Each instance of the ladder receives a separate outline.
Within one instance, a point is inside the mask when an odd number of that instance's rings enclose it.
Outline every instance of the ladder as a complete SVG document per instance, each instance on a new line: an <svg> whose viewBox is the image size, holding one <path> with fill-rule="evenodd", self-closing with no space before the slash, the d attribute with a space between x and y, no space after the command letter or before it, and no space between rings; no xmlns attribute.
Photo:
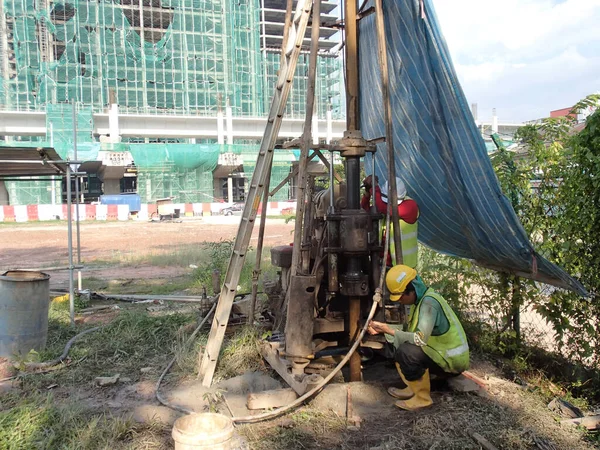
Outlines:
<svg viewBox="0 0 600 450"><path fill-rule="evenodd" d="M199 377L203 378L202 384L207 387L211 385L218 358L224 337L232 306L260 202L264 191L265 184L270 177L274 148L281 125L288 97L291 90L295 70L312 9L312 0L299 0L289 30L289 34L283 56L275 91L270 108L266 127L263 135L255 168L243 211L240 224L214 316L206 347L200 364Z"/></svg>

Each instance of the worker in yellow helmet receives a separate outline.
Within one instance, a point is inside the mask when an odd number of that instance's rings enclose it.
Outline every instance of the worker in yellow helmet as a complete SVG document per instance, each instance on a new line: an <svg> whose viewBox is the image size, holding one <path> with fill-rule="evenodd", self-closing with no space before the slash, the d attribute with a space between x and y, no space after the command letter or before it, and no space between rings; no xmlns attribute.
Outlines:
<svg viewBox="0 0 600 450"><path fill-rule="evenodd" d="M388 393L399 400L394 404L399 408L407 410L415 410L432 404L430 393L430 373L437 375L457 375L469 368L469 349L465 333L456 315L443 297L431 288L427 288L415 269L405 265L396 265L389 270L386 276L386 284L390 293L390 301L398 301L404 305L411 305L406 331L394 329L385 323L371 321L368 328L370 334L384 333L394 348L394 357L399 374L407 387L403 389L389 388Z"/></svg>

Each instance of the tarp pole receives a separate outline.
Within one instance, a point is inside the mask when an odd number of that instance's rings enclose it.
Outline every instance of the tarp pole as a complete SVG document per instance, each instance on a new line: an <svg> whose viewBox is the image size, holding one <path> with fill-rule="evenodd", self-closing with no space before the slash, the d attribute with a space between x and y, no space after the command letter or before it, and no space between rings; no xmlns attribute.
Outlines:
<svg viewBox="0 0 600 450"><path fill-rule="evenodd" d="M391 104L389 92L389 76L387 56L387 47L385 35L385 28L382 4L382 0L375 0L377 37L378 43L378 53L380 66L382 90L383 101L385 117L386 139L388 162L388 214L391 208L393 234L396 264L403 264L401 241L401 230L399 225L398 202L396 180L395 162L394 139ZM386 239L390 239L390 235L389 230L386 230Z"/></svg>

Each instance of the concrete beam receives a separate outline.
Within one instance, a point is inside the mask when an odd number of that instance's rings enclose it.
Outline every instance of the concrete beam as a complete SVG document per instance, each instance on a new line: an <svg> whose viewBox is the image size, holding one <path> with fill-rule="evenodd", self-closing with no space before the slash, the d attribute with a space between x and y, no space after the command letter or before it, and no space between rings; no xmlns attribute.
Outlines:
<svg viewBox="0 0 600 450"><path fill-rule="evenodd" d="M46 116L45 112L4 111L0 111L0 135L7 136L46 136Z"/></svg>
<svg viewBox="0 0 600 450"><path fill-rule="evenodd" d="M151 138L186 138L219 139L219 117L215 116L169 115L144 115L124 114L118 113L119 136L124 137ZM9 136L46 136L46 117L45 112L0 111L0 135ZM263 135L266 124L266 118L260 117L231 117L231 135L233 139L260 139ZM337 139L341 138L346 127L345 120L332 120L328 126L327 120L321 118L318 122L319 138L326 139ZM284 118L279 134L280 138L296 138L302 134L304 119L296 119ZM112 131L108 113L93 114L95 135L110 135L115 133L114 122Z"/></svg>

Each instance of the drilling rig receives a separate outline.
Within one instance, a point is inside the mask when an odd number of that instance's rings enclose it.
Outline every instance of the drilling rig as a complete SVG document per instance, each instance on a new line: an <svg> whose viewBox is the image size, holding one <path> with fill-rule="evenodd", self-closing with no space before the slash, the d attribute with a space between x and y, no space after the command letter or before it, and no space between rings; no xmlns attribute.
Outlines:
<svg viewBox="0 0 600 450"><path fill-rule="evenodd" d="M262 345L263 357L300 396L319 385L331 370L332 357L346 355L340 366L349 361L348 381L362 380L360 349L382 348L384 343L364 340L365 328L360 326L377 314L378 321L387 319L383 282L387 252L379 237L380 220L393 224L395 248L401 249L397 208L389 208L387 216L378 213L374 205L367 211L361 207L361 162L368 157L373 163L378 143L386 143L390 204L397 204L391 112L388 89L388 75L382 1L376 0L374 6L358 12L356 0L344 0L342 25L345 56L346 104L347 130L338 142L313 144L311 135L320 19L320 0L298 0L295 11L292 11L292 0L288 1L280 71L266 127L233 250L216 309L207 346L202 357L199 371L205 386L210 386L257 213L262 201L257 258L253 279L253 304L250 316L252 321L256 298L265 225L271 165L279 128L292 82L296 63L308 25L312 23L305 124L303 136L284 144L284 148L301 148L297 174L297 202L293 245L271 248L271 263L279 269L280 277L270 290L275 319L273 335ZM357 39L358 19L370 14L376 15L383 102L385 106L386 135L370 141L364 139L360 131L358 104L359 93ZM315 179L323 174L323 166L329 175L329 188L315 193ZM345 178L333 172L336 153L344 161ZM403 262L399 254L396 263Z"/></svg>

